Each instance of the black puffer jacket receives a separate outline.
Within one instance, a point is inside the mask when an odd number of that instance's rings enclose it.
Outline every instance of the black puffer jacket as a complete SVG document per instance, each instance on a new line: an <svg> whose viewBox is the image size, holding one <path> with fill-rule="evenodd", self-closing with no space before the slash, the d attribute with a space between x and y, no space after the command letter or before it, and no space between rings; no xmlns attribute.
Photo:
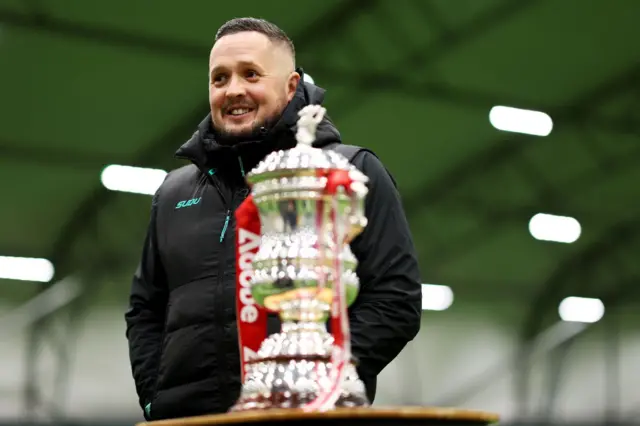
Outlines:
<svg viewBox="0 0 640 426"><path fill-rule="evenodd" d="M147 420L224 412L238 399L240 387L240 364L235 313L235 250L234 211L249 193L243 178L243 169L248 171L273 150L290 148L295 145L294 131L298 111L306 105L322 103L324 90L304 82L298 90L277 124L258 141L239 143L233 146L220 146L213 138L209 116L202 122L193 137L177 151L177 155L194 163L171 172L153 198L150 222L139 266L133 278L129 308L125 315L133 375L141 407L145 407ZM350 310L353 352L360 361L359 374L365 383L370 399L375 396L376 376L419 331L421 295L419 271L410 233L394 183L379 160L370 151L362 150L352 162L370 178L370 192L365 206L370 225L353 243L351 248L360 261L358 271L361 281L360 295ZM340 142L340 135L331 122L327 118L318 128L316 147L323 147ZM269 320L269 333L279 331L277 319Z"/></svg>

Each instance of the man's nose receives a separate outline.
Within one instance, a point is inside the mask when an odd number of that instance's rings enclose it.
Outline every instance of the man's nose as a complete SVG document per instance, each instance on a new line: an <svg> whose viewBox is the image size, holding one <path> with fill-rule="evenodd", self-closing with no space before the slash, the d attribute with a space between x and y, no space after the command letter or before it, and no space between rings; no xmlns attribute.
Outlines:
<svg viewBox="0 0 640 426"><path fill-rule="evenodd" d="M230 79L227 89L226 93L228 97L235 97L244 96L246 92L243 80L235 76Z"/></svg>

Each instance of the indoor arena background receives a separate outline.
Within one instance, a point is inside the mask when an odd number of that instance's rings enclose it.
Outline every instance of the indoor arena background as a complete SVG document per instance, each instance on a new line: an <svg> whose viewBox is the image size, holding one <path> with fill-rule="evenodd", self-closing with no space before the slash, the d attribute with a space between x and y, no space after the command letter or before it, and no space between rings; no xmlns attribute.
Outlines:
<svg viewBox="0 0 640 426"><path fill-rule="evenodd" d="M375 150L397 180L419 253L424 285L423 319L420 334L381 375L376 405L435 405L497 411L506 423L522 421L566 422L631 420L640 415L640 262L640 24L640 0L246 0L241 2L145 0L0 0L0 278L0 423L9 425L22 420L130 425L141 419L129 366L123 314L146 227L152 193L164 172L182 164L172 156L207 113L207 59L216 29L229 18L244 16L265 17L284 28L296 44L299 65L327 92L326 106L346 142ZM105 172L110 164L156 169L123 180Z"/></svg>

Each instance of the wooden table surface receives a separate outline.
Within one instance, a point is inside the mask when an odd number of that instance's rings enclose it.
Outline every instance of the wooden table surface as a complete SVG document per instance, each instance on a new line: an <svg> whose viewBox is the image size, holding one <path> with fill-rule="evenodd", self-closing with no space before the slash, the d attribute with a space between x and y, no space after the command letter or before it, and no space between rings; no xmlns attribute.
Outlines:
<svg viewBox="0 0 640 426"><path fill-rule="evenodd" d="M333 419L375 419L380 420L384 419L427 420L456 423L466 423L489 424L499 422L499 417L496 413L449 408L427 407L370 407L364 408L337 409L326 412L314 412L308 413L295 409L277 409L261 411L252 411L192 417L139 423L135 426L193 426L246 424L244 423L258 424L266 422L287 422L298 421L300 425L304 420Z"/></svg>

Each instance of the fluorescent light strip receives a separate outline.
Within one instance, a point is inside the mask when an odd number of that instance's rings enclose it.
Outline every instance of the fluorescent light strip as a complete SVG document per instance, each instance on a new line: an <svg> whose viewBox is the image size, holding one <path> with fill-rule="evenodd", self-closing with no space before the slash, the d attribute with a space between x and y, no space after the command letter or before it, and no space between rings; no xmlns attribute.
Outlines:
<svg viewBox="0 0 640 426"><path fill-rule="evenodd" d="M425 310L442 311L448 309L453 302L453 293L450 287L442 285L426 284L422 284L422 309Z"/></svg>
<svg viewBox="0 0 640 426"><path fill-rule="evenodd" d="M578 240L581 234L582 229L580 224L575 218L563 216L559 216L542 213L538 213L531 218L529 222L529 231L532 236L538 240L565 243L572 243Z"/></svg>
<svg viewBox="0 0 640 426"><path fill-rule="evenodd" d="M603 317L605 310L604 304L600 299L592 298L587 298L571 296L564 299L559 305L558 311L561 319L566 322L593 323L597 322Z"/></svg>
<svg viewBox="0 0 640 426"><path fill-rule="evenodd" d="M490 111L489 118L490 122L496 129L504 131L539 136L548 136L551 132L553 128L553 122L549 115L539 111L529 110L503 106L494 106Z"/></svg>
<svg viewBox="0 0 640 426"><path fill-rule="evenodd" d="M120 165L110 165L105 167L101 174L101 182L109 190L148 195L153 195L165 179L167 172L159 169L144 168Z"/></svg>
<svg viewBox="0 0 640 426"><path fill-rule="evenodd" d="M0 256L0 278L4 279L43 282L48 282L54 277L54 266L49 260L38 258L31 258L4 256Z"/></svg>

